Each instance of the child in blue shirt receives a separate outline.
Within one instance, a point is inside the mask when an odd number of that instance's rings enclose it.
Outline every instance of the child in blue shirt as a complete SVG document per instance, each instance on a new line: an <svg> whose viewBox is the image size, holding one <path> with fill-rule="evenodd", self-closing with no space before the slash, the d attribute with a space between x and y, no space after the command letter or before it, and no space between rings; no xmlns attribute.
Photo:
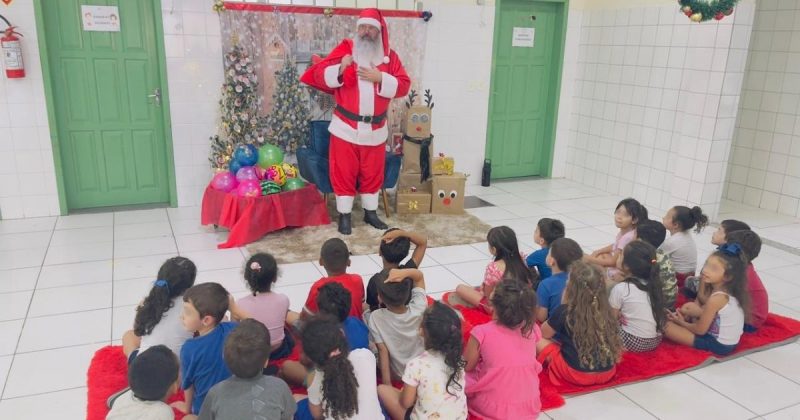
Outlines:
<svg viewBox="0 0 800 420"><path fill-rule="evenodd" d="M553 241L550 245L549 252L546 261L553 274L549 277L541 281L536 291L538 299L536 311L536 317L539 322L545 322L553 312L561 303L562 293L566 286L569 266L575 261L581 260L583 256L583 252L580 246L574 240L567 238L560 238Z"/></svg>
<svg viewBox="0 0 800 420"><path fill-rule="evenodd" d="M185 405L176 407L188 414L198 414L208 391L215 385L230 377L231 373L223 360L223 349L225 340L237 324L230 322L221 322L229 308L229 296L224 287L217 283L203 283L189 288L183 295L184 304L181 319L187 331L196 332L197 336L186 341L181 350L181 363L182 385L185 396Z"/></svg>
<svg viewBox="0 0 800 420"><path fill-rule="evenodd" d="M348 316L351 308L351 293L339 283L328 283L320 288L317 298L317 305L319 309L319 313L331 316L339 321L344 332L349 346L351 350L362 348L369 349L369 330L366 324L361 320L353 316Z"/></svg>
<svg viewBox="0 0 800 420"><path fill-rule="evenodd" d="M542 248L530 254L526 259L526 263L529 268L536 268L540 279L548 278L552 275L551 270L546 261L547 256L549 252L549 248L554 240L565 237L565 228L563 223L557 219L543 218L538 221L534 234L534 242Z"/></svg>

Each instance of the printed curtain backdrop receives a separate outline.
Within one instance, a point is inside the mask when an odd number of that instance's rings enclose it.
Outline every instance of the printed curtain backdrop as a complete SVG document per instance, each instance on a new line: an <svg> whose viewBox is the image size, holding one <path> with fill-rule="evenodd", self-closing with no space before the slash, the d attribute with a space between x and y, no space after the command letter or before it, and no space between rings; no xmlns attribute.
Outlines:
<svg viewBox="0 0 800 420"><path fill-rule="evenodd" d="M343 38L351 38L355 35L357 16L337 14L330 15L302 12L310 8L261 8L257 6L241 5L243 10L232 10L228 8L220 12L223 48L223 54L227 54L236 42L248 53L254 62L259 84L259 92L262 97L262 116L268 115L274 107L273 94L277 88L275 72L280 70L287 59L295 63L300 75L310 64L312 55L326 56ZM424 20L418 17L385 17L390 35L390 47L396 51L412 81L412 89L421 90L427 28ZM302 85L308 93L311 119L329 119L333 104L332 97ZM399 132L405 100L394 100L390 109L389 132Z"/></svg>

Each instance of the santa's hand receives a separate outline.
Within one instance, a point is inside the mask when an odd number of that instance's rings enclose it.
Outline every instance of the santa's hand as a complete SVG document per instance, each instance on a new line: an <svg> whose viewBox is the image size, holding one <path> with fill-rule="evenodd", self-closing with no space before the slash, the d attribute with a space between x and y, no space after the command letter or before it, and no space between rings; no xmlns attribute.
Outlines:
<svg viewBox="0 0 800 420"><path fill-rule="evenodd" d="M349 54L345 55L347 56L342 57L342 61L341 64L342 66L340 71L343 71L352 64L353 64L353 56Z"/></svg>
<svg viewBox="0 0 800 420"><path fill-rule="evenodd" d="M374 83L382 83L382 73L375 68L359 67L358 72L357 71L358 77L362 80L367 80Z"/></svg>

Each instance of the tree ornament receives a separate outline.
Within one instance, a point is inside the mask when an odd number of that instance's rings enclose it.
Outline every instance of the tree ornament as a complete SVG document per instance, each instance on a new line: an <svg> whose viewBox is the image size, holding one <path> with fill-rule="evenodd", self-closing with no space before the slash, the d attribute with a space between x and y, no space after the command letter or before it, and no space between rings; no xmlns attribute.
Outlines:
<svg viewBox="0 0 800 420"><path fill-rule="evenodd" d="M678 0L682 12L694 22L705 22L713 19L718 21L722 19L726 16L730 16L733 12L735 7L739 0Z"/></svg>

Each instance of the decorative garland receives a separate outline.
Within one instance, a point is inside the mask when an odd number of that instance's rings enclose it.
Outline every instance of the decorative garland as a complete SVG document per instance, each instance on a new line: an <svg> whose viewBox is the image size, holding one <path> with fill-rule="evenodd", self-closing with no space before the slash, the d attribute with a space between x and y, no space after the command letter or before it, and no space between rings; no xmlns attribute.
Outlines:
<svg viewBox="0 0 800 420"><path fill-rule="evenodd" d="M718 21L730 15L734 12L734 8L739 0L677 0L681 7L681 11L694 22L702 22L714 19Z"/></svg>

